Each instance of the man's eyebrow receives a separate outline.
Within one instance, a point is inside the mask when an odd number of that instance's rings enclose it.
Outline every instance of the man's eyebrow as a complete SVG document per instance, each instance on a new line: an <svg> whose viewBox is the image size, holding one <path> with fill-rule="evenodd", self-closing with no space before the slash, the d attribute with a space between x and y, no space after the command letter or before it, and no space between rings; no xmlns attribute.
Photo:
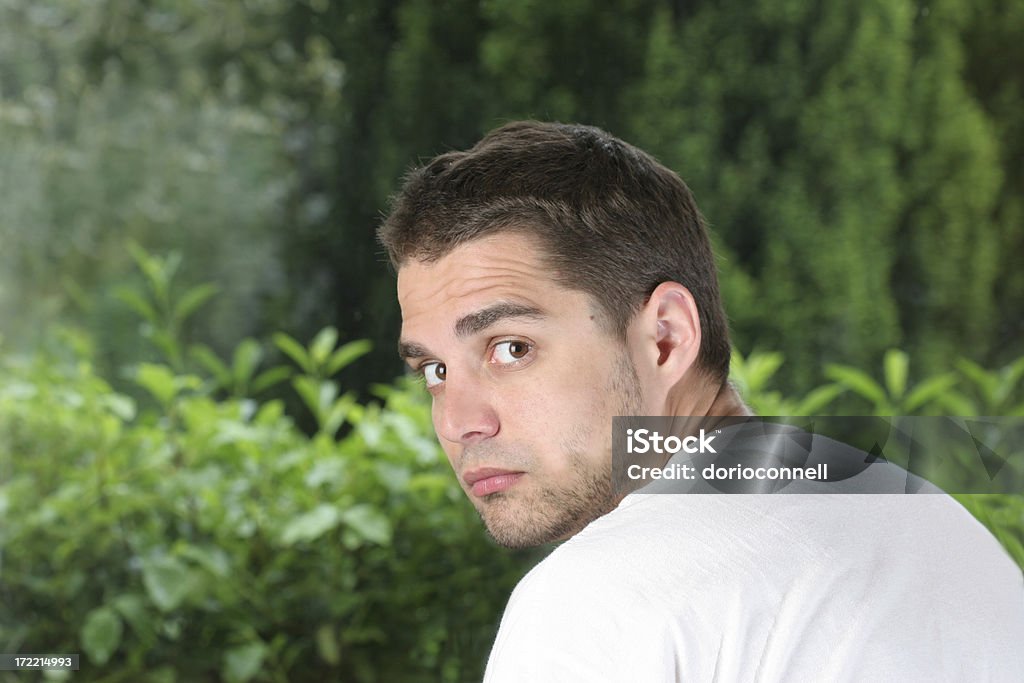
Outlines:
<svg viewBox="0 0 1024 683"><path fill-rule="evenodd" d="M541 309L534 306L510 302L499 302L461 317L455 324L455 332L457 337L469 337L482 331L502 320L510 318L525 318L533 320L542 320L547 316ZM433 355L427 348L415 342L409 341L399 341L398 348L399 357L403 359L429 357Z"/></svg>
<svg viewBox="0 0 1024 683"><path fill-rule="evenodd" d="M541 320L546 317L545 313L537 307L513 302L499 302L475 312L465 315L456 322L455 327L456 336L461 337L472 336L505 319L512 318L525 318L533 320Z"/></svg>
<svg viewBox="0 0 1024 683"><path fill-rule="evenodd" d="M401 359L416 358L426 357L432 355L429 350L421 345L414 342L410 342L400 341L398 347L398 352Z"/></svg>

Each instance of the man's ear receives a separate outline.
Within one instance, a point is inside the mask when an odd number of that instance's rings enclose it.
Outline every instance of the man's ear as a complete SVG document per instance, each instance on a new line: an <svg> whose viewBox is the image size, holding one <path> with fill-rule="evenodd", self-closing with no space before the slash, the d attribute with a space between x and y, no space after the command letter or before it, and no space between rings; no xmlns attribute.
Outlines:
<svg viewBox="0 0 1024 683"><path fill-rule="evenodd" d="M696 362L701 344L701 330L698 311L694 298L687 288L676 282L663 282L656 288L634 319L631 331L637 362L643 365L642 373L669 387L674 386Z"/></svg>

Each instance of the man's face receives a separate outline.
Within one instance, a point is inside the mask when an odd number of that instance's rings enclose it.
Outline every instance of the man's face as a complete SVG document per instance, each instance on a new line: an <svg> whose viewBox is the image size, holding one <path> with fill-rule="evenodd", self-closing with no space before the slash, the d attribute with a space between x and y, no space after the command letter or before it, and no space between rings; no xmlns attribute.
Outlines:
<svg viewBox="0 0 1024 683"><path fill-rule="evenodd" d="M433 399L433 426L460 482L493 537L503 546L524 547L567 538L616 505L611 484L611 417L638 413L642 404L639 384L625 345L604 329L595 303L588 295L556 285L538 258L539 248L534 238L506 232L466 243L435 263L408 262L398 273L398 293L403 319L401 350L410 366L422 373Z"/></svg>

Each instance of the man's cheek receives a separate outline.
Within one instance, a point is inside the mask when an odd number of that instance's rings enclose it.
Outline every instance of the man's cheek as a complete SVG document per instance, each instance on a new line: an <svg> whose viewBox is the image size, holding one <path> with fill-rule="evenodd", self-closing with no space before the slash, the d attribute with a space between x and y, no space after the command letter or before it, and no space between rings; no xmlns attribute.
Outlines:
<svg viewBox="0 0 1024 683"><path fill-rule="evenodd" d="M441 438L442 450L444 451L450 465L455 472L458 473L458 466L461 450L462 449L447 443Z"/></svg>
<svg viewBox="0 0 1024 683"><path fill-rule="evenodd" d="M434 434L439 443L451 460L451 442L447 441L442 435L442 431L440 427L440 413L438 409L437 401L436 398L432 404L431 415L431 421Z"/></svg>

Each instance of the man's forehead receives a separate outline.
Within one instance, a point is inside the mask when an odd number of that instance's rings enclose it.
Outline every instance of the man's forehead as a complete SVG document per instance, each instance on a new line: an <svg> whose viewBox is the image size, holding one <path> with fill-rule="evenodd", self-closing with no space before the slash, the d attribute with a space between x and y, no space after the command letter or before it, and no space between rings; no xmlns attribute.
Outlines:
<svg viewBox="0 0 1024 683"><path fill-rule="evenodd" d="M420 313L425 309L447 308L459 300L489 297L495 299L514 297L531 299L539 295L563 289L541 261L536 240L520 234L501 234L477 239L458 247L436 261L411 260L401 266L398 272L398 297L403 313L403 318Z"/></svg>

